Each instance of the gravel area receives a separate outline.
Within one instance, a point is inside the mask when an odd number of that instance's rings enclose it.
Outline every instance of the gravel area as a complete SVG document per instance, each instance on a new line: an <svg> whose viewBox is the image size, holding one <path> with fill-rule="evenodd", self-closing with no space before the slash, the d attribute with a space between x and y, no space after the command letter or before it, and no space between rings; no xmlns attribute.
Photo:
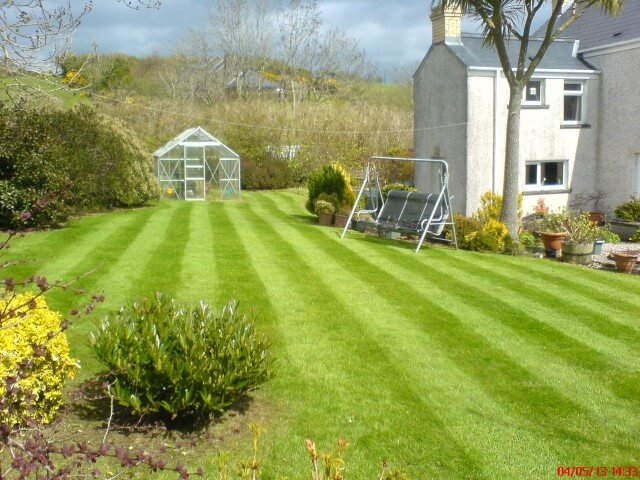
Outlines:
<svg viewBox="0 0 640 480"><path fill-rule="evenodd" d="M640 251L640 243L622 242L617 244L605 243L603 246L602 253L598 255L593 255L593 261L592 268L603 269L614 271L616 270L615 263L613 259L608 256L616 251L622 251L629 250ZM640 272L637 265L634 273L639 274Z"/></svg>

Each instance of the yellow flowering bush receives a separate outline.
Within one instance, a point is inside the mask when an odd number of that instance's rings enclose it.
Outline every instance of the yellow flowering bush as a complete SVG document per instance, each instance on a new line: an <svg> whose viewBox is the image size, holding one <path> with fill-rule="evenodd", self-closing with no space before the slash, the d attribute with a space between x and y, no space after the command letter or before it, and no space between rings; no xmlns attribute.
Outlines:
<svg viewBox="0 0 640 480"><path fill-rule="evenodd" d="M43 296L38 296L32 293L24 293L13 296L8 299L0 299L0 312L14 312L5 316L0 322L0 397L2 401L0 409L0 424L13 426L32 420L48 423L53 419L62 402L62 391L65 381L73 377L78 364L70 355L68 342L66 336L62 330L60 314L49 309ZM16 383L7 392L7 380L16 379Z"/></svg>
<svg viewBox="0 0 640 480"><path fill-rule="evenodd" d="M489 251L497 253L501 253L507 250L512 245L512 239L505 224L490 217L478 230L465 235L461 243L464 248L477 251Z"/></svg>

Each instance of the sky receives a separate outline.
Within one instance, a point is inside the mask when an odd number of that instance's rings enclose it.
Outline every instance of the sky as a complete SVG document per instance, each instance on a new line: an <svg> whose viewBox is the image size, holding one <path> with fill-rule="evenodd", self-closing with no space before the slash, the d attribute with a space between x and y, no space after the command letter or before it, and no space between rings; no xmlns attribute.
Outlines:
<svg viewBox="0 0 640 480"><path fill-rule="evenodd" d="M319 7L323 15L325 27L339 27L349 36L357 40L360 46L366 51L368 59L375 64L383 75L391 76L396 72L414 68L425 55L431 43L431 25L428 17L431 0L318 0ZM205 26L209 10L215 0L163 0L160 8L132 10L116 0L95 0L92 12L85 18L74 36L73 49L79 52L89 51L93 43L97 44L98 53L119 52L137 56L171 53L179 37L189 29L200 29ZM476 25L466 20L462 30L473 31Z"/></svg>

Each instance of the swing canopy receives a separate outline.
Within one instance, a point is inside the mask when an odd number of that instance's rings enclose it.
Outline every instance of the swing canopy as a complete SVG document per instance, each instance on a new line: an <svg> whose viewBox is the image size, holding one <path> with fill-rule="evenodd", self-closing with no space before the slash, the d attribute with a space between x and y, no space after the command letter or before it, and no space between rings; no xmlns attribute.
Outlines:
<svg viewBox="0 0 640 480"><path fill-rule="evenodd" d="M240 156L200 126L186 130L163 146L154 152L157 178L165 195L172 198L194 201L205 200L207 196L224 199L229 198L239 198L241 189L240 164Z"/></svg>
<svg viewBox="0 0 640 480"><path fill-rule="evenodd" d="M367 163L362 184L359 190L348 220L341 234L341 239L345 236L353 220L363 221L363 218L371 219L369 223L379 231L393 231L418 235L419 239L415 251L419 251L427 236L436 237L442 236L446 225L450 225L452 230L452 243L457 247L455 227L451 213L451 199L448 189L449 172L447 162L441 159L421 159L401 157L371 157ZM432 178L430 184L434 189L430 192L412 192L397 190L390 190L386 198L382 194L378 165L382 162L411 162L422 165L422 170L428 172Z"/></svg>

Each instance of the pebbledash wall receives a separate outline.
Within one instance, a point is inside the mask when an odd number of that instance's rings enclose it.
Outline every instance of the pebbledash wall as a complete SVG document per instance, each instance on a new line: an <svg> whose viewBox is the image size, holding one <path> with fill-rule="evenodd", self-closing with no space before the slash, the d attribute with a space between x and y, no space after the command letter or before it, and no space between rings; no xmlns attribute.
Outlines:
<svg viewBox="0 0 640 480"><path fill-rule="evenodd" d="M598 135L597 190L605 192L605 208L608 212L632 196L640 197L640 38L633 41L583 52L583 57L601 70L600 108L599 113L600 126Z"/></svg>

